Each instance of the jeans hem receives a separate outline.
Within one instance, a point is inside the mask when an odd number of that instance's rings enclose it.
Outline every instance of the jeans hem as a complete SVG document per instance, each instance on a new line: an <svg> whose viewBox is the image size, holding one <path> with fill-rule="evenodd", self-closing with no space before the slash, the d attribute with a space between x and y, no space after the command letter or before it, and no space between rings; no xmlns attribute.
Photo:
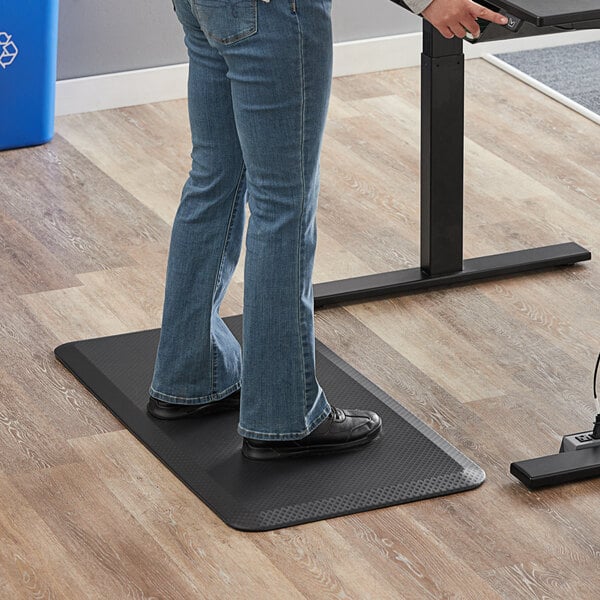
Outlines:
<svg viewBox="0 0 600 600"><path fill-rule="evenodd" d="M241 382L238 382L221 392L204 396L190 397L186 397L170 395L156 390L151 386L149 391L150 395L156 399L172 403L189 405L194 404L200 405L218 401L232 394L241 388Z"/></svg>
<svg viewBox="0 0 600 600"><path fill-rule="evenodd" d="M260 432L248 429L239 424L238 425L238 433L244 437L261 440L292 440L304 438L308 435L319 425L328 418L332 410L330 405L327 405L321 415L313 420L303 431L299 432L278 433Z"/></svg>

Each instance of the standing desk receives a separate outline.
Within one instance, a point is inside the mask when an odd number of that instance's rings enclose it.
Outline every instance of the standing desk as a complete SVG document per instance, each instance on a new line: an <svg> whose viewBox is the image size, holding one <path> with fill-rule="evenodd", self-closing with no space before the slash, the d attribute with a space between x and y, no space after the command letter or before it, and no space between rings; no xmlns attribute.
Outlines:
<svg viewBox="0 0 600 600"><path fill-rule="evenodd" d="M423 45L421 57L421 196L420 267L313 284L314 308L350 301L365 299L507 275L544 268L568 265L591 259L591 252L573 241L463 260L463 171L464 149L464 65L463 42L478 43L484 41L521 37L581 29L600 28L600 0L477 0L480 4L509 16L509 23L503 26L480 20L481 35L476 39L444 38L428 20L423 19ZM410 11L402 0L391 0L396 4Z"/></svg>

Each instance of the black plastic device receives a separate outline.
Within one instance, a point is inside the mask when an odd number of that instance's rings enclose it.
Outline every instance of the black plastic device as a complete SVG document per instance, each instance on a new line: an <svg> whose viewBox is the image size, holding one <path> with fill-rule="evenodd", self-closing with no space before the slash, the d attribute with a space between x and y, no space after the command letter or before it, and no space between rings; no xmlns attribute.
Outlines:
<svg viewBox="0 0 600 600"><path fill-rule="evenodd" d="M570 452L566 452L510 463L510 473L516 477L530 489L535 489L600 476L600 446Z"/></svg>
<svg viewBox="0 0 600 600"><path fill-rule="evenodd" d="M563 436L559 454L550 455L511 463L510 472L529 488L533 489L600 476L600 436L597 431L600 427L600 405L597 398L596 384L598 372L600 365L600 352L594 369L593 388L597 414L593 430L580 432Z"/></svg>

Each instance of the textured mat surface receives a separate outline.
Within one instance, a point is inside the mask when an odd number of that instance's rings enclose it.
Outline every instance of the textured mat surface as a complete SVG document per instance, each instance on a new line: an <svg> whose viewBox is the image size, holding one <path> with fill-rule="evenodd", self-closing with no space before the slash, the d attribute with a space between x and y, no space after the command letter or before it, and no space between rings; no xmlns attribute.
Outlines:
<svg viewBox="0 0 600 600"><path fill-rule="evenodd" d="M498 58L509 64L600 116L600 41L596 41L545 48L495 54Z"/></svg>
<svg viewBox="0 0 600 600"><path fill-rule="evenodd" d="M472 489L482 484L486 476L482 469L317 340L317 376L331 404L347 408L363 408L377 411L382 417L383 431L380 437L364 448L335 455L291 458L278 461L250 461L241 455L241 438L236 430L239 415L237 411L172 422L154 419L145 413L148 393L161 329L154 329L113 336L70 342L57 347L54 354L126 427L228 525L239 530L264 531ZM242 314L223 319L241 343Z"/></svg>

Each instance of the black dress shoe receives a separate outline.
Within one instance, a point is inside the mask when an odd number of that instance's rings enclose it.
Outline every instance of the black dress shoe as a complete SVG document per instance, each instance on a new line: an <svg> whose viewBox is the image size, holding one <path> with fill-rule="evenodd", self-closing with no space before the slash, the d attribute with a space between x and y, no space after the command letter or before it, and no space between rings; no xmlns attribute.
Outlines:
<svg viewBox="0 0 600 600"><path fill-rule="evenodd" d="M152 416L159 419L170 419L193 418L228 410L239 409L240 403L240 390L239 390L220 400L201 405L168 403L150 396L147 406L147 412Z"/></svg>
<svg viewBox="0 0 600 600"><path fill-rule="evenodd" d="M381 419L378 414L372 411L340 409L332 406L331 414L315 429L306 437L295 440L260 440L243 437L242 452L245 457L256 460L266 460L282 458L292 456L302 456L318 454L326 454L343 451L362 446L372 441L380 434L382 426Z"/></svg>

